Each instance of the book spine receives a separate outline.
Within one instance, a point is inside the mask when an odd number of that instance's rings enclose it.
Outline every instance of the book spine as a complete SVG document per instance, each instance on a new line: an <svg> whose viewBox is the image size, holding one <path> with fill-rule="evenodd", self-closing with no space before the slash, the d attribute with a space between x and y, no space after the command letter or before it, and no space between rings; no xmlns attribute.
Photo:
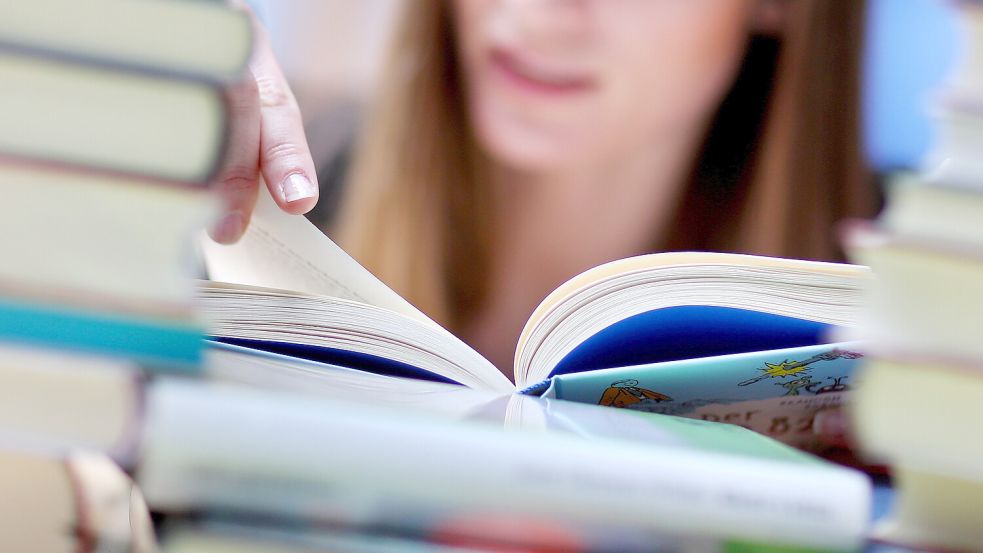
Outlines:
<svg viewBox="0 0 983 553"><path fill-rule="evenodd" d="M185 10L219 10L241 19L241 24L249 36L237 62L220 71L206 71L178 65L161 60L153 62L135 60L125 47L114 50L111 54L88 51L78 45L57 45L32 44L26 41L0 34L0 50L26 56L59 60L70 63L97 66L115 70L151 75L169 79L194 80L223 85L233 82L244 75L251 55L254 41L252 23L248 14L244 11L230 8L219 2L213 2L211 7L208 2L194 2L181 7ZM140 10L127 2L113 6L86 7L89 9L123 8ZM60 6L47 2L49 11L59 11ZM144 18L144 14L132 11L127 15L131 17ZM0 11L0 16L11 15ZM40 24L36 20L27 24Z"/></svg>
<svg viewBox="0 0 983 553"><path fill-rule="evenodd" d="M125 317L92 311L73 310L19 302L9 299L0 298L0 339L42 346L78 350L132 359L153 370L186 374L199 372L203 353L203 329L191 322L184 324L149 319Z"/></svg>
<svg viewBox="0 0 983 553"><path fill-rule="evenodd" d="M128 170L104 164L89 164L47 157L0 151L0 165L35 170L75 173L95 177L106 177L116 179L127 179L128 185L164 186L195 190L206 190L220 168L220 162L224 156L216 156L215 164L196 179L182 179L155 173ZM217 151L226 152L228 143L230 123L226 122L223 141Z"/></svg>
<svg viewBox="0 0 983 553"><path fill-rule="evenodd" d="M145 448L137 476L152 507L168 512L192 508L223 509L317 518L355 503L393 507L402 503L412 514L421 509L447 509L460 512L506 513L623 528L662 530L740 540L798 544L829 549L857 547L866 525L870 496L869 482L861 474L811 462L779 462L708 453L682 447L652 447L614 440L590 441L570 436L500 431L492 426L414 417L404 413L394 416L353 404L335 404L254 390L212 387L205 391L183 382L158 380L149 391Z"/></svg>
<svg viewBox="0 0 983 553"><path fill-rule="evenodd" d="M298 524L294 521L283 521L239 516L233 519L219 515L210 514L203 517L170 519L161 538L169 551L238 550L247 545L253 553L308 553L312 551L345 551L351 553L397 552L412 553L462 553L461 546L470 551L541 551L546 552L577 551L617 551L621 553L796 553L847 553L842 550L820 550L769 543L729 541L699 536L675 536L670 533L630 535L626 533L592 535L581 527L552 526L546 529L533 527L517 533L503 532L497 521L483 517L470 521L456 521L419 532L401 532L397 529L375 527L335 528ZM531 526L524 521L517 525L523 529ZM504 518L505 528L514 521Z"/></svg>
<svg viewBox="0 0 983 553"><path fill-rule="evenodd" d="M518 391L519 394L537 397L543 396L545 394L553 387L553 378L549 378L547 379Z"/></svg>
<svg viewBox="0 0 983 553"><path fill-rule="evenodd" d="M4 384L0 391L0 444L13 444L34 450L59 452L81 450L100 451L128 466L133 463L142 430L145 376L138 368L127 362L65 352L61 353L25 348L14 348L4 345L0 353L0 379ZM78 413L86 413L81 419Z"/></svg>
<svg viewBox="0 0 983 553"><path fill-rule="evenodd" d="M167 97L171 101L188 96L193 92L203 94L214 108L215 126L206 129L201 119L180 118L170 124L180 126L186 137L206 132L215 139L209 142L206 159L187 167L148 167L127 165L131 162L117 153L105 160L90 160L63 146L60 151L47 144L43 147L28 139L26 143L16 134L6 137L0 150L0 163L18 163L57 169L82 169L119 177L131 177L192 187L205 187L220 171L232 134L229 101L222 85L199 79L181 79L143 72L128 72L101 65L74 64L58 57L35 59L0 49L0 75L12 83L0 91L0 100L16 101L29 95L38 102L16 107L20 109L50 110L54 113L84 113L91 119L97 113L103 118L102 125L115 119L128 125L125 129L138 144L151 138L157 129L135 128L117 107L93 102L82 108L66 111L62 102L79 90L89 94L98 85L125 78L125 84L115 83L113 90L120 98L147 102L146 90L160 89L171 83L180 88L180 94L172 90ZM118 147L122 143L117 135L121 129L106 136L92 133L87 127L91 141L114 141ZM77 134L80 129L62 123L61 130ZM13 122L9 131L17 133L19 127ZM50 82L38 77L58 76ZM36 121L27 129L37 132ZM156 109L160 107L151 103L146 109ZM6 113L0 109L0 117L7 117ZM77 73L69 78L67 70ZM171 149L179 144L169 142Z"/></svg>
<svg viewBox="0 0 983 553"><path fill-rule="evenodd" d="M902 550L933 551L978 551L983 539L983 528L979 523L979 514L983 508L983 482L977 479L967 479L943 472L927 471L909 468L903 461L893 465L892 482L897 494L889 517L878 521L873 530L873 537L892 544L907 546Z"/></svg>
<svg viewBox="0 0 983 553"><path fill-rule="evenodd" d="M867 453L881 461L903 464L910 468L975 481L983 482L983 444L978 440L962 440L961 436L971 436L978 432L978 407L983 388L979 365L959 365L946 361L881 357L870 362L863 375L863 384L859 389L853 412L858 438ZM912 403L920 398L937 402L944 398L944 408L911 409Z"/></svg>

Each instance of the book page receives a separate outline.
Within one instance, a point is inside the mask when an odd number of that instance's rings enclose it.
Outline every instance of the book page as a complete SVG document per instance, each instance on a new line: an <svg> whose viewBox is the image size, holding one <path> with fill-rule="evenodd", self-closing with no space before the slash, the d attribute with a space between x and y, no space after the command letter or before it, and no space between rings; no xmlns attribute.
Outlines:
<svg viewBox="0 0 983 553"><path fill-rule="evenodd" d="M848 264L834 263L749 255L711 252L665 252L631 257L610 262L590 269L568 280L548 295L533 312L522 331L519 340L517 349L520 353L533 331L547 313L581 289L618 275L644 272L655 268L688 265L727 265L753 268L757 267L808 271L821 274L855 277L869 272L867 268Z"/></svg>
<svg viewBox="0 0 983 553"><path fill-rule="evenodd" d="M432 325L437 324L387 286L345 252L303 216L286 214L277 206L265 185L261 182L258 202L250 224L245 234L235 245L220 245L203 233L201 244L208 273L211 280L247 285L281 289L315 295L337 297L377 306L409 316Z"/></svg>
<svg viewBox="0 0 983 553"><path fill-rule="evenodd" d="M325 401L345 401L373 406L421 411L450 419L469 418L476 412L487 413L498 397L497 393L472 389L465 386L385 376L280 355L221 343L213 343L206 352L205 374L216 381L235 382L266 390L278 390L312 397ZM504 415L500 411L494 419L501 421Z"/></svg>
<svg viewBox="0 0 983 553"><path fill-rule="evenodd" d="M665 308L684 306L711 306L756 312L833 326L850 326L856 324L863 285L872 277L869 269L861 266L709 252L668 252L618 260L589 270L563 284L544 300L529 319L520 336L513 370L519 389L545 379L565 357L591 337L618 323L629 321L632 317ZM729 351L718 351L707 354L732 353L743 350L741 346ZM630 364L654 361L659 359L639 359ZM813 340L793 344L819 343ZM712 336L702 331L696 335ZM765 349L786 346L774 345Z"/></svg>

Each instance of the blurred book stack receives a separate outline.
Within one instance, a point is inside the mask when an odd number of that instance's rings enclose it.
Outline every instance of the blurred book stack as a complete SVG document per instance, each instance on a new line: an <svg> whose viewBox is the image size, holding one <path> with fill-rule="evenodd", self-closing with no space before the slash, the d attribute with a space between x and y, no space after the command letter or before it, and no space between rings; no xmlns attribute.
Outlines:
<svg viewBox="0 0 983 553"><path fill-rule="evenodd" d="M4 446L0 451L0 491L4 500L0 503L0 542L4 551L49 553L82 551L143 552L153 551L156 545L151 519L140 492L125 473L107 457L98 453L78 452L57 454L36 452Z"/></svg>
<svg viewBox="0 0 983 553"><path fill-rule="evenodd" d="M71 551L149 551L157 548L147 506L158 516L165 551L463 551L480 542L482 550L596 551L850 551L863 541L871 490L865 476L810 456L737 426L510 395L500 396L433 382L411 382L226 346L203 347L203 328L194 315L192 236L215 211L205 185L221 165L229 126L224 89L242 73L252 49L250 19L220 2L177 0L37 0L0 3L0 219L6 231L0 242L0 550L57 553Z"/></svg>
<svg viewBox="0 0 983 553"><path fill-rule="evenodd" d="M978 421L983 419L983 270L983 34L983 2L953 2L963 22L966 36L964 57L957 73L935 100L938 142L921 173L896 175L888 190L888 205L875 225L859 224L847 231L847 246L855 261L870 265L878 278L870 291L865 333L873 342L855 403L854 416L858 440L873 460L892 464L899 492L892 519L880 527L883 538L919 547L983 550L983 528L979 524L983 503L983 443L979 439Z"/></svg>
<svg viewBox="0 0 983 553"><path fill-rule="evenodd" d="M300 551L305 539L312 551L332 551L330 530L349 529L349 535L388 536L435 546L480 544L482 550L723 552L728 551L852 551L863 541L870 505L869 483L864 475L826 462L738 426L515 395L499 396L442 383L414 382L395 385L392 378L350 371L348 383L307 378L305 393L215 382L206 387L188 379L155 382L148 390L143 455L136 477L152 507L160 512L220 523L163 532L162 545L169 551L177 538L210 536L231 545L254 537L291 537L275 530L293 530L294 549L281 542L283 550ZM264 372L299 370L285 361L283 368L267 367ZM233 358L240 373L244 359ZM376 551L351 547L344 551Z"/></svg>
<svg viewBox="0 0 983 553"><path fill-rule="evenodd" d="M194 266L191 235L205 224L215 208L205 186L223 158L228 122L222 84L241 73L251 51L251 28L245 15L211 3L154 0L149 2L44 0L36 2L6 2L0 10L0 183L0 219L7 230L0 245L0 338L112 354L166 367L195 366L200 360L202 331L192 312Z"/></svg>
<svg viewBox="0 0 983 553"><path fill-rule="evenodd" d="M107 452L131 470L150 508L159 516L161 549L170 552L229 550L274 551L451 551L469 550L725 552L738 551L854 551L866 533L871 491L865 475L829 463L738 426L516 395L500 396L449 384L396 379L227 346L206 349L202 377L159 376L143 380L128 362L10 347L0 359L0 415L3 437L37 437L15 443L36 445L39 439ZM76 518L66 498L85 498L77 488L58 484L57 503L47 519L32 522L40 540ZM0 471L16 477L0 483L4 497L30 496L24 464L7 466L0 455ZM96 533L108 542L119 542L113 526ZM133 509L143 504L138 495L129 497ZM44 472L50 480L68 469ZM111 493L117 504L127 497Z"/></svg>
<svg viewBox="0 0 983 553"><path fill-rule="evenodd" d="M177 372L195 371L201 366L203 327L194 313L192 277L197 276L192 234L207 224L217 207L206 185L223 161L229 123L224 95L227 84L242 75L252 49L252 27L247 15L214 2L98 0L35 0L0 3L0 198L0 325L0 388L6 393L0 447L5 512L0 548L13 551L141 550L153 544L140 530L127 537L129 508L146 513L127 476L106 457L88 453L82 461L69 448L89 446L104 450L106 427L91 413L120 407L115 399L93 394L107 378L132 377L147 369ZM97 513L111 504L123 510L103 517ZM71 365L73 372L50 372Z"/></svg>

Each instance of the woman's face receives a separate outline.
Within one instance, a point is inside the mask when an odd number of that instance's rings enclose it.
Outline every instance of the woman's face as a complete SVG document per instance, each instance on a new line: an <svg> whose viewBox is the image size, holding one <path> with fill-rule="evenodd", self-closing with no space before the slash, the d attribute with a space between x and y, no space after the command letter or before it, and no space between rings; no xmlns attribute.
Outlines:
<svg viewBox="0 0 983 553"><path fill-rule="evenodd" d="M464 71L469 111L478 142L496 162L521 171L550 172L576 167L580 163L616 159L618 152L657 145L659 140L698 132L719 103L743 57L754 0L453 0L459 59Z"/></svg>

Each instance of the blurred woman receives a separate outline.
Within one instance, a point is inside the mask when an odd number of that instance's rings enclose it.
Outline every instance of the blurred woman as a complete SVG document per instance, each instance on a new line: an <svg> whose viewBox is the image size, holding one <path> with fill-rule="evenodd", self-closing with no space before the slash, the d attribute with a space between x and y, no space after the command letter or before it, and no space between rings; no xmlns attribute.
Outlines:
<svg viewBox="0 0 983 553"><path fill-rule="evenodd" d="M831 226L842 217L873 215L879 197L863 164L859 147L858 78L863 2L814 0L416 0L407 3L369 120L360 133L341 208L330 232L349 252L409 300L454 331L509 374L514 346L525 320L542 298L566 279L593 266L622 257L664 250L714 250L827 260L841 258Z"/></svg>

